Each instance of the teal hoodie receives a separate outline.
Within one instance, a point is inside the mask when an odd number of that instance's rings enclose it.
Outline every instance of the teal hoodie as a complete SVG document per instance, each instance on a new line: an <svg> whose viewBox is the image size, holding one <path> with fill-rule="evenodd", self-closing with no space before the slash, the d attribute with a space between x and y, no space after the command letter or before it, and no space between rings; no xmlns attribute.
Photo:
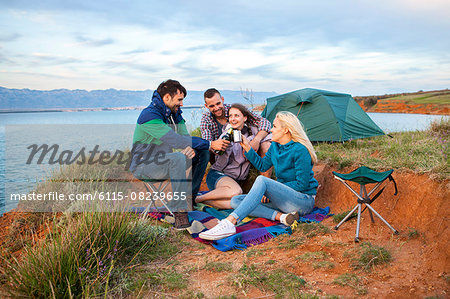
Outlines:
<svg viewBox="0 0 450 299"><path fill-rule="evenodd" d="M261 158L252 148L245 154L248 160L261 172L267 171L272 166L274 166L274 171L278 181L288 186L297 191L311 195L315 195L318 184L317 180L313 176L313 165L310 154L305 146L297 142L291 141L283 145L273 141L265 157Z"/></svg>

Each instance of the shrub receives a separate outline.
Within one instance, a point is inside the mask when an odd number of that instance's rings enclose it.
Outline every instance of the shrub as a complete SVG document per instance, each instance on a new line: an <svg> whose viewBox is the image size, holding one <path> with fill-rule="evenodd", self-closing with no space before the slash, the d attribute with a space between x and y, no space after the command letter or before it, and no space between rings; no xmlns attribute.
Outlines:
<svg viewBox="0 0 450 299"><path fill-rule="evenodd" d="M352 259L352 266L356 269L362 269L368 271L370 271L375 265L379 265L390 262L392 259L390 252L386 249L380 246L374 245L369 242L363 242L356 250L356 252Z"/></svg>
<svg viewBox="0 0 450 299"><path fill-rule="evenodd" d="M431 133L435 133L439 136L442 136L449 137L450 133L450 118L446 117L448 118L441 118L440 120L436 120L431 122L429 130Z"/></svg>
<svg viewBox="0 0 450 299"><path fill-rule="evenodd" d="M108 293L114 293L124 282L125 270L143 256L154 257L153 250L156 246L160 246L168 241L169 233L168 229L150 226L148 222L143 220L137 220L134 214L119 211L115 212L87 212L65 215L62 222L54 219L48 239L38 246L28 246L24 249L24 253L21 261L7 261L6 274L8 278L7 289L12 297L85 297L98 296Z"/></svg>
<svg viewBox="0 0 450 299"><path fill-rule="evenodd" d="M376 97L369 97L365 99L364 100L364 106L368 108L369 108L377 104L377 100L378 101Z"/></svg>

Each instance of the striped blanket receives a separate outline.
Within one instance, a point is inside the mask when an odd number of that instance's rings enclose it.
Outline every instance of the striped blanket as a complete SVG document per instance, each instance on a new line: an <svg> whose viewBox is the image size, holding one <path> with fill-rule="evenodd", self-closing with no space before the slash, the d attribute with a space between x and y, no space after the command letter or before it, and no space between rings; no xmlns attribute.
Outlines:
<svg viewBox="0 0 450 299"><path fill-rule="evenodd" d="M226 218L233 210L217 210L211 207L199 203L196 211L192 211L188 213L189 219L191 225L187 230L191 235L195 239L202 243L209 244L221 251L227 251L235 249L243 250L248 247L266 242L271 239L283 234L292 234L292 227L295 227L296 223L291 227L285 226L277 221L273 221L262 218L245 218L236 228L236 234L221 240L212 241L200 239L198 234L213 227L222 219ZM319 222L330 216L328 207L324 209L314 208L313 212L300 218L299 222ZM155 212L148 213L153 218L171 223L175 222L173 218L170 214Z"/></svg>

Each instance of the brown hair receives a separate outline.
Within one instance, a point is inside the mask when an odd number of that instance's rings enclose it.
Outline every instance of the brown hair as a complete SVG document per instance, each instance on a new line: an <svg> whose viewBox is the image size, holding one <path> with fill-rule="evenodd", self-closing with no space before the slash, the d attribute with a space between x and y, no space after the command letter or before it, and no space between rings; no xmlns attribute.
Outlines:
<svg viewBox="0 0 450 299"><path fill-rule="evenodd" d="M256 125L256 119L253 115L247 108L247 107L239 103L235 103L231 105L230 109L233 108L238 109L246 118L247 116L247 120L245 123L248 125Z"/></svg>
<svg viewBox="0 0 450 299"><path fill-rule="evenodd" d="M160 95L162 99L166 94L170 94L172 97L176 95L178 91L179 91L184 94L184 98L185 97L187 96L187 92L185 88L179 82L175 80L170 79L163 82L158 86L157 91Z"/></svg>
<svg viewBox="0 0 450 299"><path fill-rule="evenodd" d="M204 93L204 99L208 98L212 98L216 93L220 95L218 96L221 96L220 92L216 89L215 88L211 88L207 90Z"/></svg>

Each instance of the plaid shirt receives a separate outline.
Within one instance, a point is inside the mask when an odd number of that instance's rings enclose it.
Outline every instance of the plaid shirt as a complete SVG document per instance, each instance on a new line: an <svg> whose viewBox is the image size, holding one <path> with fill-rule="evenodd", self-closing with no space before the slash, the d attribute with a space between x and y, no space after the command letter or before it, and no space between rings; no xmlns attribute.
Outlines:
<svg viewBox="0 0 450 299"><path fill-rule="evenodd" d="M210 141L214 141L218 139L220 135L218 126L216 121L215 121L211 112L207 111L207 112L203 113L200 124L201 134L202 138ZM268 120L253 112L251 112L255 118L257 122L255 124L259 131L265 131L270 133L271 128L271 124ZM224 104L225 115L228 120L228 112L231 106L232 105Z"/></svg>

